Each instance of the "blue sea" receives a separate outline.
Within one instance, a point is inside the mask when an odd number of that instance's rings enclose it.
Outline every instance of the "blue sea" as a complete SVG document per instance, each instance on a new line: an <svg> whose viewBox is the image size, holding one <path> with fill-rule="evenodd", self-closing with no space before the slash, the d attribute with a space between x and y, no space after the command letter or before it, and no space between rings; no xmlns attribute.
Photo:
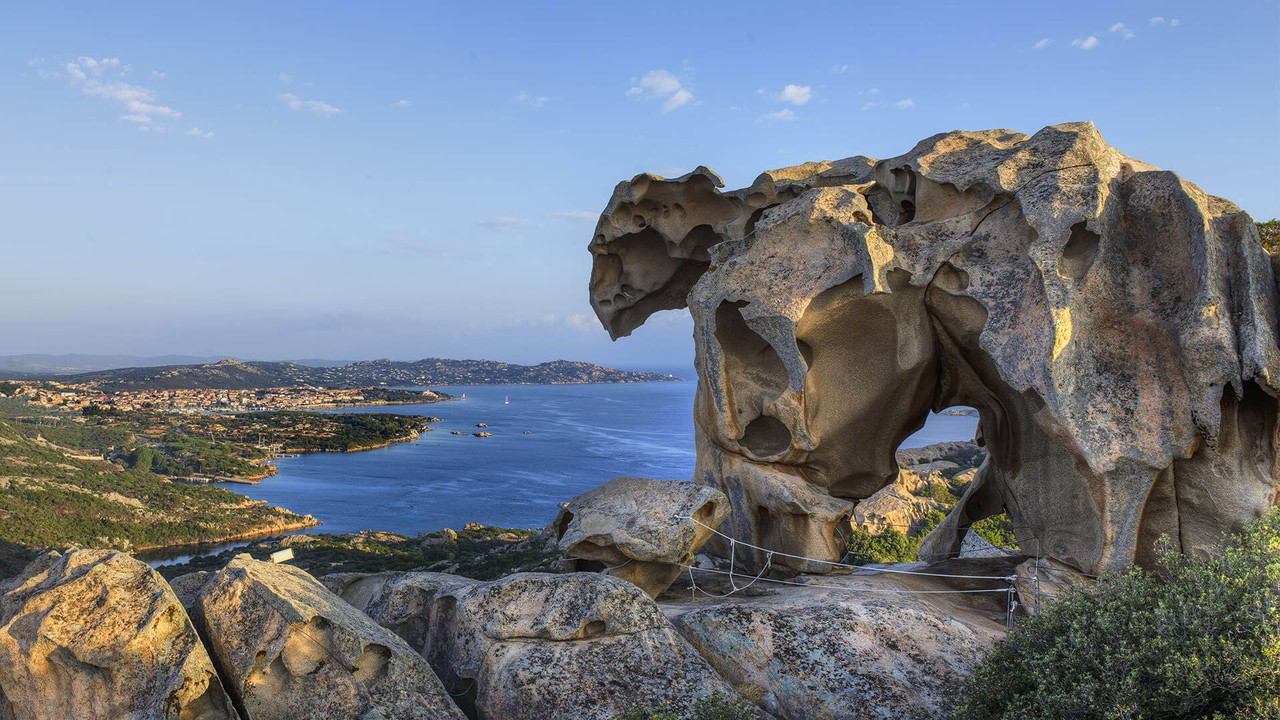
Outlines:
<svg viewBox="0 0 1280 720"><path fill-rule="evenodd" d="M459 528L470 522L502 527L541 528L553 520L561 503L616 476L631 475L667 479L690 479L694 465L692 409L695 382L671 382L641 384L458 386L433 388L464 399L430 404L346 409L331 412L391 412L444 418L418 440L366 452L312 454L277 460L279 473L256 485L226 484L226 489L321 519L323 526L309 532L341 533L372 529L411 535L444 527ZM977 417L935 415L902 446L914 447L947 440L973 439ZM494 436L485 438L471 436L481 421Z"/></svg>
<svg viewBox="0 0 1280 720"><path fill-rule="evenodd" d="M335 412L392 412L444 418L416 441L356 454L320 453L278 460L279 474L255 486L228 486L234 491L322 519L324 532L352 532L371 528L409 534L472 522L503 527L538 528L551 522L561 503L616 476L632 475L665 479L690 479L694 465L692 407L695 382L665 383L572 385L463 386L433 388L465 399L422 405L347 409ZM936 415L903 446L912 447L945 440L973 439L977 418ZM494 436L482 439L471 435L483 421Z"/></svg>

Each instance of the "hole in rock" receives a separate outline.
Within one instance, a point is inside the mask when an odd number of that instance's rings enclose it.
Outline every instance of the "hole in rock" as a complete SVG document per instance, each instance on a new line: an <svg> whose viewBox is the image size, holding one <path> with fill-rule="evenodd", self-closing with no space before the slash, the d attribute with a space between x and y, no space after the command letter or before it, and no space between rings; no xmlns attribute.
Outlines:
<svg viewBox="0 0 1280 720"><path fill-rule="evenodd" d="M967 272L957 268L948 262L941 265L936 273L932 284L942 290L952 293L962 292L969 287L969 277Z"/></svg>
<svg viewBox="0 0 1280 720"><path fill-rule="evenodd" d="M1061 257L1058 262L1058 271L1060 276L1080 281L1088 272L1096 258L1100 241L1100 236L1086 228L1086 223L1082 221L1073 225L1068 242L1064 245Z"/></svg>
<svg viewBox="0 0 1280 720"><path fill-rule="evenodd" d="M741 301L733 302L725 301L717 308L715 336L723 352L727 372L733 383L730 391L738 418L761 416L766 406L785 391L788 381L785 367L779 355L765 339L749 327L740 310L748 303Z"/></svg>
<svg viewBox="0 0 1280 720"><path fill-rule="evenodd" d="M606 624L604 621L596 620L587 623L584 628L583 635L584 638L589 638L601 635L605 632Z"/></svg>
<svg viewBox="0 0 1280 720"><path fill-rule="evenodd" d="M563 538L574 517L572 513L566 510L564 511L555 528L557 541Z"/></svg>
<svg viewBox="0 0 1280 720"><path fill-rule="evenodd" d="M786 451L791 443L791 434L783 422L771 416L763 415L753 420L748 424L740 441L741 445L749 450L758 457L764 457L776 455Z"/></svg>
<svg viewBox="0 0 1280 720"><path fill-rule="evenodd" d="M904 224L910 222L914 219L916 211L915 205L912 201L904 200L900 202L900 212L897 224Z"/></svg>

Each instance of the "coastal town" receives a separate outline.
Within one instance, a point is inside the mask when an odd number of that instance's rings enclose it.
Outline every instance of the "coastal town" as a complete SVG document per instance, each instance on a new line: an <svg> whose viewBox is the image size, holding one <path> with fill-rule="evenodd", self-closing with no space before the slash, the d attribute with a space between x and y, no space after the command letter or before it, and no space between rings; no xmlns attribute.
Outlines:
<svg viewBox="0 0 1280 720"><path fill-rule="evenodd" d="M30 404L41 408L93 414L150 410L184 413L229 413L298 410L345 407L429 403L450 399L447 394L432 391L398 390L382 388L325 388L306 386L248 389L153 389L108 391L90 384L49 381L11 381L4 384L10 389L4 394L21 398Z"/></svg>

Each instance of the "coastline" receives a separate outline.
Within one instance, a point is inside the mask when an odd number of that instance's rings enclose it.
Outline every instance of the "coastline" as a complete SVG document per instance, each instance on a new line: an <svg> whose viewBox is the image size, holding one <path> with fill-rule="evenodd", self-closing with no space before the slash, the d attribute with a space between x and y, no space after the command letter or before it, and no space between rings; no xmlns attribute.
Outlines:
<svg viewBox="0 0 1280 720"><path fill-rule="evenodd" d="M266 538L291 532L321 526L323 522L309 515L303 515L301 521L282 524L271 528L233 534L213 539L163 545L139 546L134 548L132 554L157 554L177 552L182 550L242 541L246 541Z"/></svg>

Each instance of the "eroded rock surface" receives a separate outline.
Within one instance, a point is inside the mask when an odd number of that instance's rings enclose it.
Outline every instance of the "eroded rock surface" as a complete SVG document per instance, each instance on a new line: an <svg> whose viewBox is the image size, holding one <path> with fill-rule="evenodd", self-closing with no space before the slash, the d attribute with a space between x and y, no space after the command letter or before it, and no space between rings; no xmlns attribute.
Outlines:
<svg viewBox="0 0 1280 720"><path fill-rule="evenodd" d="M1033 136L1005 130L945 133L928 138L904 155L880 161L859 157L765 172L748 188L722 193L720 178L704 167L673 181L646 174L617 185L592 239L591 303L612 337L627 335L657 309L688 307L693 317L699 385L695 407L698 453L696 481L723 491L734 506L726 530L742 541L822 560L837 560L852 503L871 496L898 476L895 450L935 409L976 407L988 457L957 507L923 545L929 557L953 557L969 524L1007 510L1024 551L1090 572L1151 560L1154 539L1168 533L1187 551L1200 553L1277 502L1280 483L1276 277L1249 216L1231 203L1110 147L1090 122L1045 127ZM798 570L822 571L822 564L781 559ZM758 567L761 555L739 557Z"/></svg>
<svg viewBox="0 0 1280 720"><path fill-rule="evenodd" d="M20 575L0 587L0 717L27 720L78 718L119 718L169 720L224 720L238 717L193 626L177 597L155 571L133 557L110 550L72 550L63 555L52 552L37 559Z"/></svg>
<svg viewBox="0 0 1280 720"><path fill-rule="evenodd" d="M470 716L485 719L558 720L564 718L609 720L633 705L666 705L676 713L688 712L696 702L718 693L733 694L732 688L675 632L655 603L632 583L598 573L543 574L523 573L484 583L435 573L387 573L374 575L342 575L325 580L343 597L398 633L427 658L448 689Z"/></svg>
<svg viewBox="0 0 1280 720"><path fill-rule="evenodd" d="M979 596L966 594L918 596L891 591L908 589L893 578L836 576L817 578L819 587L795 587L773 584L753 586L758 595L667 606L666 611L681 634L742 694L770 713L789 720L821 720L842 718L931 719L946 717L941 708L944 690L960 681L1003 632L999 617L1003 595L997 592L985 597L985 612L962 604ZM916 578L914 589L946 590L949 586L929 578Z"/></svg>
<svg viewBox="0 0 1280 720"><path fill-rule="evenodd" d="M730 513L729 500L716 489L686 481L671 481L624 477L614 479L573 499L560 512L554 523L561 551L567 556L578 560L576 570L604 569L606 573L633 583L655 598L668 588L685 567L693 563L698 552Z"/></svg>
<svg viewBox="0 0 1280 720"><path fill-rule="evenodd" d="M207 579L195 593L193 614L223 677L228 679L232 696L251 720L430 719L463 718L426 662L400 638L334 595L307 573L291 566L260 562L242 554Z"/></svg>

